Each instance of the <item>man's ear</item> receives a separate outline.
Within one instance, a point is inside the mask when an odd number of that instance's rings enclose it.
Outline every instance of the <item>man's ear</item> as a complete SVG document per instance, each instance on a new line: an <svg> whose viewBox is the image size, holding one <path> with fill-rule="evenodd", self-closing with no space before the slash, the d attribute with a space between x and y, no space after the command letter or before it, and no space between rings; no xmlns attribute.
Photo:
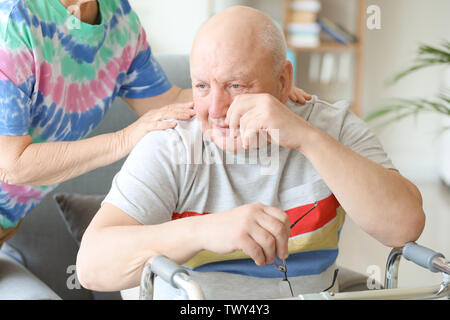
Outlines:
<svg viewBox="0 0 450 320"><path fill-rule="evenodd" d="M290 61L286 60L283 64L282 69L279 75L280 89L280 95L281 99L280 99L282 103L286 103L288 101L290 92L291 92L293 84L293 67Z"/></svg>

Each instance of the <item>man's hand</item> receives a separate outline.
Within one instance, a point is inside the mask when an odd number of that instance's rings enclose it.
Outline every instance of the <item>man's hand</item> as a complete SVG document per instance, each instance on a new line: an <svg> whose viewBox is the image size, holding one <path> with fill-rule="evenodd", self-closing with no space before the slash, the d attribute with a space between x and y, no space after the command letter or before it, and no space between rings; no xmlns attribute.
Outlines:
<svg viewBox="0 0 450 320"><path fill-rule="evenodd" d="M176 122L162 121L167 119L188 120L195 114L192 101L191 103L186 103L169 105L161 108L149 111L132 124L121 131L123 135L124 141L130 148L133 148L141 138L149 132L155 130L162 130L174 128L177 124Z"/></svg>
<svg viewBox="0 0 450 320"><path fill-rule="evenodd" d="M289 95L289 99L296 103L305 104L307 100L308 101L312 99L312 96L308 94L303 90L299 88L293 86L291 91Z"/></svg>
<svg viewBox="0 0 450 320"><path fill-rule="evenodd" d="M249 149L257 145L256 140L259 135L262 131L267 132L268 139L278 144L287 148L300 150L301 142L306 136L308 129L313 129L313 126L292 111L272 95L263 93L264 94L244 94L236 97L228 110L225 122L229 125L230 131L237 137L239 132L244 149Z"/></svg>
<svg viewBox="0 0 450 320"><path fill-rule="evenodd" d="M288 257L288 240L290 232L289 221L288 215L280 209L258 203L244 205L230 210L201 217L204 223L199 231L203 236L203 242L202 247L207 250L220 254L228 254L237 250L241 250L253 259L257 265L262 266L266 264L273 263L275 254L277 254L279 258L284 259Z"/></svg>

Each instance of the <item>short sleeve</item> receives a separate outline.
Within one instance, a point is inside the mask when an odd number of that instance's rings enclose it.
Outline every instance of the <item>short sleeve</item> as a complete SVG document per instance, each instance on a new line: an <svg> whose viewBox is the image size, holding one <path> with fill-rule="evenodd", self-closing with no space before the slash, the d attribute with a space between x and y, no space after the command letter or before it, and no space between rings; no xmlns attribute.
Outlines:
<svg viewBox="0 0 450 320"><path fill-rule="evenodd" d="M396 169L382 146L376 135L372 132L367 124L350 110L350 104L347 100L338 101L332 104L320 100L315 96L304 106L298 106L298 113L319 129L325 132L341 143L360 155L388 169Z"/></svg>
<svg viewBox="0 0 450 320"><path fill-rule="evenodd" d="M3 1L0 7L0 135L23 136L28 134L31 119L32 93L35 82L35 61L32 48L32 35L29 26L30 18L28 10L24 3L20 1Z"/></svg>
<svg viewBox="0 0 450 320"><path fill-rule="evenodd" d="M349 110L347 110L339 138L340 142L347 146L362 156L388 169L396 169L391 160L386 153L377 137L363 120L357 117L354 113Z"/></svg>
<svg viewBox="0 0 450 320"><path fill-rule="evenodd" d="M125 79L119 91L119 96L132 99L152 97L162 94L168 91L172 86L162 68L158 62L153 56L151 48L146 39L146 33L142 26L140 26L141 30L138 39L138 47L137 54L129 68Z"/></svg>
<svg viewBox="0 0 450 320"><path fill-rule="evenodd" d="M35 81L35 71L33 51L30 48L31 34L26 22L28 17L26 8L19 3L15 6L12 1L8 3L0 15L0 21L3 25L0 29L0 135L21 136L28 134L31 117L31 100L32 92Z"/></svg>
<svg viewBox="0 0 450 320"><path fill-rule="evenodd" d="M8 79L4 79L4 75L0 69L0 135L17 136L23 136L28 134L30 119L30 114L31 102L29 97L25 93L25 92Z"/></svg>
<svg viewBox="0 0 450 320"><path fill-rule="evenodd" d="M174 150L177 146L177 135L174 130L165 130L163 131L153 131L146 135L135 147L128 157L123 166L113 179L112 186L104 201L117 207L138 221L143 224L159 224L171 220L176 208L178 197L178 190L179 180L181 176L180 171L180 166L175 165L173 159Z"/></svg>

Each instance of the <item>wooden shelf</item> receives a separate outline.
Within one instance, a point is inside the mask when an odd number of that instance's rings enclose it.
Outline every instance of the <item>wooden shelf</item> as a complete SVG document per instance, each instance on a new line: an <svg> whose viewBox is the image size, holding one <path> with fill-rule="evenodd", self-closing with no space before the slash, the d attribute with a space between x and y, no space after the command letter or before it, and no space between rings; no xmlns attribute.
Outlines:
<svg viewBox="0 0 450 320"><path fill-rule="evenodd" d="M297 47L292 45L288 43L288 48L296 52L314 52L335 51L355 51L359 49L359 43L355 43L349 44L346 45L334 42L322 42L319 46L313 47Z"/></svg>
<svg viewBox="0 0 450 320"><path fill-rule="evenodd" d="M352 106L351 108L359 117L361 113L363 82L363 62L365 35L365 30L366 26L365 22L366 8L366 0L355 0L357 7L357 15L356 36L359 42L346 45L334 42L322 42L318 47L297 47L288 43L288 48L294 51L295 54L305 53L326 52L354 52L354 78L353 76L354 88L353 97L349 97ZM283 21L285 37L288 39L288 33L286 27L289 24L288 19L292 0L283 0Z"/></svg>

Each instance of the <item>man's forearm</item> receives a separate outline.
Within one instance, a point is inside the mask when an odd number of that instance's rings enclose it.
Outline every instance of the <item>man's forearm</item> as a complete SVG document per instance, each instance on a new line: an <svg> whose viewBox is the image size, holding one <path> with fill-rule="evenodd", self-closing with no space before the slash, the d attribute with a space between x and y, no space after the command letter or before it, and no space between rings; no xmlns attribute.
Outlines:
<svg viewBox="0 0 450 320"><path fill-rule="evenodd" d="M198 241L198 234L193 223L194 218L185 218L157 225L144 225L110 226L86 231L77 258L77 267L78 277L83 287L93 290L102 291L116 291L138 286L143 268L147 260L157 255L164 255L177 263L182 264L188 260L201 250Z"/></svg>
<svg viewBox="0 0 450 320"><path fill-rule="evenodd" d="M309 159L317 171L327 184L350 217L365 231L387 246L403 246L406 242L416 240L421 234L424 224L424 216L422 208L422 201L420 193L416 187L394 170L389 170L361 156L349 148L340 143L327 134L315 128L309 136L309 142L303 144L301 152Z"/></svg>
<svg viewBox="0 0 450 320"><path fill-rule="evenodd" d="M273 262L274 253L284 258L288 255L289 219L283 211L277 208L255 203L244 205L226 211L179 219L160 224L143 226L137 221L115 206L105 202L84 234L77 259L77 274L81 284L88 289L100 291L115 291L138 286L144 264L155 255L164 255L179 264L184 264L202 250L206 250L218 254L229 254L239 250L254 260L257 265L262 265Z"/></svg>
<svg viewBox="0 0 450 320"><path fill-rule="evenodd" d="M18 159L12 171L5 178L4 182L17 185L51 185L60 183L68 180L100 167L108 165L119 160L125 156L131 151L131 147L126 141L121 131L118 132L100 135L83 140L70 142L57 142L35 143L28 145Z"/></svg>

